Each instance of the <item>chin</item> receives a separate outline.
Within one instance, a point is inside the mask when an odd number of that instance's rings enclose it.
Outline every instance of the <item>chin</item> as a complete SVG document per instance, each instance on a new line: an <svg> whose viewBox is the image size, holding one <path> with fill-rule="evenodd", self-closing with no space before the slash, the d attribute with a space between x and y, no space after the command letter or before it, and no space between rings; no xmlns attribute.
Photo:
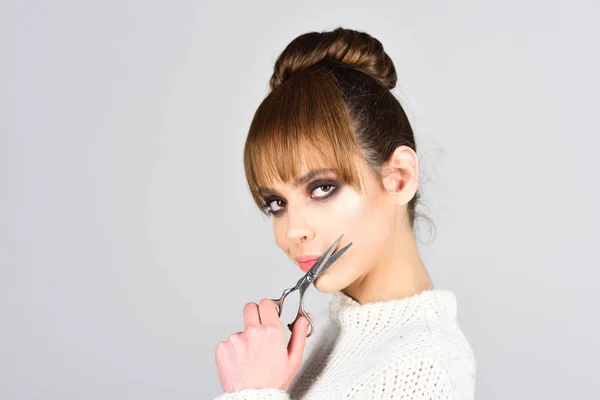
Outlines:
<svg viewBox="0 0 600 400"><path fill-rule="evenodd" d="M316 279L313 283L314 287L321 292L326 293L332 293L340 290L346 287L340 281L333 276L329 275L325 271L325 273Z"/></svg>

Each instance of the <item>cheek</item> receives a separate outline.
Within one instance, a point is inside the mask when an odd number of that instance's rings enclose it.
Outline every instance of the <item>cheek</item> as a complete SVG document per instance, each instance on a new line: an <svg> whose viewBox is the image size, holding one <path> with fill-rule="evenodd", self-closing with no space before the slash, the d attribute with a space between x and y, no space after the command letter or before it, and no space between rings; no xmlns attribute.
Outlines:
<svg viewBox="0 0 600 400"><path fill-rule="evenodd" d="M325 211L326 218L318 231L322 231L324 237L335 239L339 234L344 234L340 248L352 241L352 245L315 283L315 287L322 291L327 292L338 290L347 285L357 278L369 268L369 261L372 257L372 243L373 220L372 209L373 205L369 198L361 196L355 192L350 190L345 193L340 193L340 197Z"/></svg>
<svg viewBox="0 0 600 400"><path fill-rule="evenodd" d="M334 239L339 235L344 234L342 241L347 243L353 237L355 228L363 217L365 206L364 199L351 189L345 187L341 189L335 199L329 203L319 211L321 221L318 225L317 232L322 232L322 236Z"/></svg>
<svg viewBox="0 0 600 400"><path fill-rule="evenodd" d="M283 225L279 219L273 217L272 223L272 227L274 238L276 244L286 255L290 255L288 251L289 249L289 243L286 237L286 233Z"/></svg>
<svg viewBox="0 0 600 400"><path fill-rule="evenodd" d="M315 282L315 286L320 290L327 291L339 290L338 285L347 285L370 270L383 248L393 229L393 223L384 203L379 196L366 196L362 197L357 194L341 198L330 211L327 218L327 226L323 226L322 230L328 232L328 236L333 238L343 233L342 246L349 242L353 243L346 253L329 268L322 277L321 282Z"/></svg>
<svg viewBox="0 0 600 400"><path fill-rule="evenodd" d="M381 236L388 233L389 229L387 225L389 225L385 214L384 205L376 195L369 195L361 196L357 193L351 190L346 190L332 205L326 212L326 225L322 226L320 230L330 233L327 235L333 238L340 234L345 234L342 243L354 242L352 247L361 247L368 243L378 242Z"/></svg>

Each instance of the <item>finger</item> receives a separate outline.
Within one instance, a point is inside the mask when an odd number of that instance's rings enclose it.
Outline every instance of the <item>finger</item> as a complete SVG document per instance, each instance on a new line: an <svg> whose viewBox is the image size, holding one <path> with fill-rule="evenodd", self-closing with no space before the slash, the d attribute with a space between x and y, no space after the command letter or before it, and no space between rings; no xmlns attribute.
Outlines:
<svg viewBox="0 0 600 400"><path fill-rule="evenodd" d="M258 306L260 317L260 321L262 325L270 325L277 326L281 325L281 323L276 304L270 299L265 298L260 301Z"/></svg>
<svg viewBox="0 0 600 400"><path fill-rule="evenodd" d="M244 328L245 331L249 326L259 326L261 323L259 313L258 306L255 302L250 302L245 305L243 310Z"/></svg>
<svg viewBox="0 0 600 400"><path fill-rule="evenodd" d="M296 323L297 322L293 322L287 325L289 330L293 332L293 328L295 327ZM309 315L310 320L312 320L314 324L313 314L309 312L306 313ZM314 326L311 326L309 321L309 329L308 333L310 333L310 329L314 329ZM298 319L298 323L300 323L300 319Z"/></svg>
<svg viewBox="0 0 600 400"><path fill-rule="evenodd" d="M295 371L300 367L307 337L310 326L309 321L303 316L301 316L294 325L291 337L288 346L288 358L289 364L293 371ZM312 315L309 314L311 318L312 320Z"/></svg>
<svg viewBox="0 0 600 400"><path fill-rule="evenodd" d="M229 337L227 341L229 349L231 353L232 360L236 360L240 355L246 355L246 346L244 338L244 332L233 332Z"/></svg>

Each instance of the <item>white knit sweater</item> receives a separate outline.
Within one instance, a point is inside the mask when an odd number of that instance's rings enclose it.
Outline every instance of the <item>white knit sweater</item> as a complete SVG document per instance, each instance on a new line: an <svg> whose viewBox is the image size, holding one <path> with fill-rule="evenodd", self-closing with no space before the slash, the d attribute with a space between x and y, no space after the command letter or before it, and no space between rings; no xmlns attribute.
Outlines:
<svg viewBox="0 0 600 400"><path fill-rule="evenodd" d="M306 357L288 392L276 389L247 389L220 395L215 400L276 400L391 399L474 399L476 361L471 347L457 323L457 301L452 291L432 289L398 300L360 304L341 292L335 292L329 306L326 324L315 324L315 335L307 339L305 354L311 340L316 339L308 357Z"/></svg>

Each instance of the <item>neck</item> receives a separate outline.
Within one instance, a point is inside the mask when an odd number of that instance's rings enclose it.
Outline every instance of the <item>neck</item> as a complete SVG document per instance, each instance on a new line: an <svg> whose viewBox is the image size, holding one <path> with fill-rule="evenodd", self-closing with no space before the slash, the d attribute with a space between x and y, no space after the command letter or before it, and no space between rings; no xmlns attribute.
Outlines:
<svg viewBox="0 0 600 400"><path fill-rule="evenodd" d="M391 235L385 247L388 251L381 254L376 263L367 273L342 290L342 292L356 301L360 304L401 299L412 296L425 290L433 289L433 284L429 274L420 256L412 229L403 227Z"/></svg>

